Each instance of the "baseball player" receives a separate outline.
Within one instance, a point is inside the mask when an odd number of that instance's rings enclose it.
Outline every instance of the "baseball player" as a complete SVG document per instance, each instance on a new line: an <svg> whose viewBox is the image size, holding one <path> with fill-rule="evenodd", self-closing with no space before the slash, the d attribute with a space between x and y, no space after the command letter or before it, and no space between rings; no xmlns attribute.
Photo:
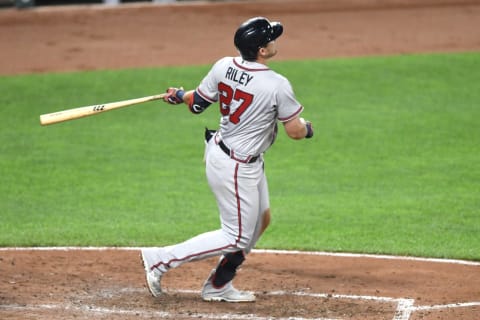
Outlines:
<svg viewBox="0 0 480 320"><path fill-rule="evenodd" d="M292 139L311 138L314 134L311 122L299 117L304 108L296 99L289 81L284 77L270 69L265 63L277 53L276 40L283 32L283 26L278 22L271 22L263 17L255 17L241 24L234 35L234 43L241 56L235 57L225 57L217 61L195 90L186 91L181 88L169 88L164 99L169 104L187 104L191 113L198 114L217 101L221 115L220 126L217 131L207 131L205 158L208 183L216 198L220 215L221 229L201 234L182 243L160 248L144 248L141 255L145 270L148 289L155 298L162 294L160 279L165 272L184 263L214 256L221 256L217 265L211 272L204 284L201 294L204 301L251 302L256 300L252 293L238 290L231 284L236 272L269 224L270 220L269 194L265 172L263 154L274 143L277 133L277 122L282 123L286 133Z"/></svg>

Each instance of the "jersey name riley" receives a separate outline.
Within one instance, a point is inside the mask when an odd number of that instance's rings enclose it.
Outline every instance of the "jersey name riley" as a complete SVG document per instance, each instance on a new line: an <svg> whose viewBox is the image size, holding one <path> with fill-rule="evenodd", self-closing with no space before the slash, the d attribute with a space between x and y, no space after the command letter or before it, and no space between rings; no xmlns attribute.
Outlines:
<svg viewBox="0 0 480 320"><path fill-rule="evenodd" d="M230 80L238 83L245 86L255 77L245 72L232 67L229 67L226 72L225 77L226 78Z"/></svg>

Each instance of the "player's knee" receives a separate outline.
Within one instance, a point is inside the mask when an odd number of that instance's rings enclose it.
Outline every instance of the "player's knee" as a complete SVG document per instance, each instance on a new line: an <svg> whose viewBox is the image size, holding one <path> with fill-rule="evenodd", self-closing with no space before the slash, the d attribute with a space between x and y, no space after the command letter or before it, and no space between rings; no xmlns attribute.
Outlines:
<svg viewBox="0 0 480 320"><path fill-rule="evenodd" d="M229 246L234 248L238 250L245 250L250 242L253 235L248 232L244 231L239 234L238 232L228 228L224 229L226 228L222 229L224 237L226 240L230 245Z"/></svg>
<svg viewBox="0 0 480 320"><path fill-rule="evenodd" d="M239 240L236 244L236 248L243 251L248 249L250 246L250 242L251 244L252 240L253 237L247 234L243 234Z"/></svg>

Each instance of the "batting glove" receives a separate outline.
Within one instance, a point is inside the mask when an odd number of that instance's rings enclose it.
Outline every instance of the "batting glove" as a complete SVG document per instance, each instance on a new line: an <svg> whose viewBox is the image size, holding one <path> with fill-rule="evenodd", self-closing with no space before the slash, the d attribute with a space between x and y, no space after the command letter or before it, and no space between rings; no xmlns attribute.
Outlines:
<svg viewBox="0 0 480 320"><path fill-rule="evenodd" d="M163 99L166 102L170 104L175 105L183 103L183 97L185 93L183 89L184 88L177 88L171 87L166 90L166 94Z"/></svg>

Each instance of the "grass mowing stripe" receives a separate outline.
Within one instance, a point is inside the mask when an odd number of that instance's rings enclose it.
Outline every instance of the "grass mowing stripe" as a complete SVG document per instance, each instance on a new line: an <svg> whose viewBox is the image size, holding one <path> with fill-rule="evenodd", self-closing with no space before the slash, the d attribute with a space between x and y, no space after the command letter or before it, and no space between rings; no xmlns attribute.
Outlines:
<svg viewBox="0 0 480 320"><path fill-rule="evenodd" d="M271 227L258 245L264 248L319 250L401 254L479 260L480 204L478 197L480 176L480 137L479 80L480 53L433 55L276 62L270 66L289 78L299 99L307 107L303 115L314 122L317 136L309 141L291 141L282 133L266 157L266 171L269 178L273 219ZM148 69L0 77L0 113L3 119L9 119L0 129L0 171L3 182L0 187L0 244L4 246L27 245L111 245L132 246L165 245L217 227L218 221L215 202L204 178L202 130L204 126L216 127L219 116L217 106L213 105L201 116L190 115L183 107L173 107L156 102L48 127L39 127L38 115L67 108L132 98L157 93L170 85L195 88L209 66Z"/></svg>

